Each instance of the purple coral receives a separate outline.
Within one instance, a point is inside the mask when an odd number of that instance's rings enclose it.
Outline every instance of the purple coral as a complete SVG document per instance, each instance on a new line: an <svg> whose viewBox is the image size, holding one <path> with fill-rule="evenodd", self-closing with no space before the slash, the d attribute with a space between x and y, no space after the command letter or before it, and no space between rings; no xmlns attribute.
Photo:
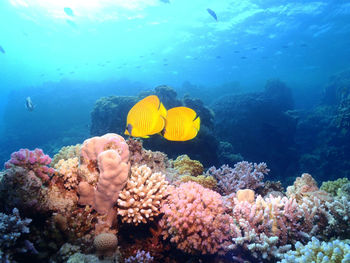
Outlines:
<svg viewBox="0 0 350 263"><path fill-rule="evenodd" d="M150 253L143 250L138 250L135 256L132 256L126 259L125 258L125 263L149 263L153 262L154 258L150 255Z"/></svg>
<svg viewBox="0 0 350 263"><path fill-rule="evenodd" d="M240 189L246 189L246 188L254 190L265 185L262 181L265 174L268 174L269 170L264 162L258 164L254 163L250 163L246 161L242 161L235 164L234 168L232 168L227 165L222 165L218 170L213 166L207 171L207 175L213 176L214 178L218 180L218 186L220 190L224 195L228 195L236 192Z"/></svg>
<svg viewBox="0 0 350 263"><path fill-rule="evenodd" d="M11 159L6 162L4 166L8 169L15 166L19 166L24 168L30 170L34 171L37 176L42 180L46 182L50 180L50 176L48 176L56 171L54 169L47 166L51 163L51 158L47 155L44 154L42 149L37 148L33 151L26 149L20 149L19 151L11 153Z"/></svg>

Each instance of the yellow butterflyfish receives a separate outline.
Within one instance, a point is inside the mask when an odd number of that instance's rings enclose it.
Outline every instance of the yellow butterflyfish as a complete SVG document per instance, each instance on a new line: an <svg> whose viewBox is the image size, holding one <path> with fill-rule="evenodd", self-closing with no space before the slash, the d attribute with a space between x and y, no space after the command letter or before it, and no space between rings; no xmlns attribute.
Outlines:
<svg viewBox="0 0 350 263"><path fill-rule="evenodd" d="M169 110L167 116L164 130L163 130L162 134L167 140L176 141L185 141L193 139L197 134L200 128L200 118L193 109L185 107L176 107Z"/></svg>
<svg viewBox="0 0 350 263"><path fill-rule="evenodd" d="M165 119L167 116L167 111L156 95L152 95L143 99L135 104L130 110L127 116L127 122L126 127L125 134L135 137L140 137L147 138L151 135L161 132L165 126Z"/></svg>

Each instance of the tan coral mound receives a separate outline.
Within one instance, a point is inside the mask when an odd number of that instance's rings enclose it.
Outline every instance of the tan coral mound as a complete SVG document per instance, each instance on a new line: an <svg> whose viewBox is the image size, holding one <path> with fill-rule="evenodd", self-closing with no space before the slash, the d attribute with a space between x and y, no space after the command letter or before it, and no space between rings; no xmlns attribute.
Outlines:
<svg viewBox="0 0 350 263"><path fill-rule="evenodd" d="M79 163L79 159L76 157L72 158L70 158L66 160L62 159L57 162L54 167L58 172L58 176L62 178L64 183L64 187L68 190L74 189L76 188L78 183Z"/></svg>
<svg viewBox="0 0 350 263"><path fill-rule="evenodd" d="M98 255L108 256L112 256L116 251L118 246L118 241L117 236L111 233L100 233L102 234L97 235L94 240L94 246Z"/></svg>
<svg viewBox="0 0 350 263"><path fill-rule="evenodd" d="M151 220L160 213L160 208L161 200L166 197L166 191L169 183L165 180L165 176L160 173L152 173L151 169L145 165L137 167L137 166L132 167L132 172L126 186L119 195L118 204L118 214L122 216L122 222L132 223L136 225L140 223L146 223Z"/></svg>
<svg viewBox="0 0 350 263"><path fill-rule="evenodd" d="M183 175L180 179L180 181L185 183L190 181L195 182L201 185L206 188L213 190L216 190L217 186L217 180L212 176L198 175L200 176Z"/></svg>
<svg viewBox="0 0 350 263"><path fill-rule="evenodd" d="M178 156L175 161L173 161L174 168L181 174L188 174L194 176L202 175L203 174L204 168L202 164L199 161L190 159L189 156L185 155L180 155L182 156Z"/></svg>
<svg viewBox="0 0 350 263"><path fill-rule="evenodd" d="M56 155L55 154L52 160L51 165L53 167L61 160L67 160L71 158L78 157L79 157L80 153L80 149L81 145L79 144L75 144L77 145L66 146L62 147Z"/></svg>

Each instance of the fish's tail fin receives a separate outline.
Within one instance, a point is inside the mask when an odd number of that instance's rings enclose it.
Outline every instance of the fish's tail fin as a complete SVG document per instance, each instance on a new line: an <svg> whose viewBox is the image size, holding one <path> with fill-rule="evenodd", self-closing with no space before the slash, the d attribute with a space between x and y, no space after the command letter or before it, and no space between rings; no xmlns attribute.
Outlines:
<svg viewBox="0 0 350 263"><path fill-rule="evenodd" d="M200 129L200 117L198 116L193 122L193 124L195 128L195 130L196 128L198 132Z"/></svg>

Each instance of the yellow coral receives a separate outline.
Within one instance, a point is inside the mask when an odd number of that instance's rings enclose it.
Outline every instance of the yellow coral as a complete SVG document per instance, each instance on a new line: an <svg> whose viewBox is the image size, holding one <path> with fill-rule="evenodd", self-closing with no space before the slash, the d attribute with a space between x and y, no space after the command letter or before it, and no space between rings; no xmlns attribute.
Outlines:
<svg viewBox="0 0 350 263"><path fill-rule="evenodd" d="M206 188L213 190L216 189L217 185L217 180L212 176L207 176L201 175L197 176L185 175L180 178L180 181L185 183L186 182L192 181L197 183L201 185Z"/></svg>
<svg viewBox="0 0 350 263"><path fill-rule="evenodd" d="M75 157L66 160L62 159L57 162L54 167L58 172L58 176L62 177L64 184L65 188L69 190L76 188L78 183L78 171L79 161L77 157Z"/></svg>
<svg viewBox="0 0 350 263"><path fill-rule="evenodd" d="M146 223L151 220L160 213L160 206L162 199L166 197L166 191L169 183L165 180L165 176L159 172L153 174L151 169L145 165L141 166L133 166L131 175L125 187L119 195L118 204L118 214L122 216L122 222L133 223L137 225L140 223Z"/></svg>
<svg viewBox="0 0 350 263"><path fill-rule="evenodd" d="M186 155L181 155L180 157L179 155L175 161L173 161L174 168L181 174L189 174L193 176L203 175L204 168L202 164L198 161L196 160L192 160Z"/></svg>
<svg viewBox="0 0 350 263"><path fill-rule="evenodd" d="M80 153L80 149L81 145L80 144L76 144L76 145L62 147L56 155L55 154L52 160L51 165L53 168L61 159L65 160L76 157L79 157Z"/></svg>
<svg viewBox="0 0 350 263"><path fill-rule="evenodd" d="M337 196L337 191L344 185L350 182L348 178L340 178L334 181L329 181L323 182L320 188L320 189L325 191L329 193L333 196Z"/></svg>

